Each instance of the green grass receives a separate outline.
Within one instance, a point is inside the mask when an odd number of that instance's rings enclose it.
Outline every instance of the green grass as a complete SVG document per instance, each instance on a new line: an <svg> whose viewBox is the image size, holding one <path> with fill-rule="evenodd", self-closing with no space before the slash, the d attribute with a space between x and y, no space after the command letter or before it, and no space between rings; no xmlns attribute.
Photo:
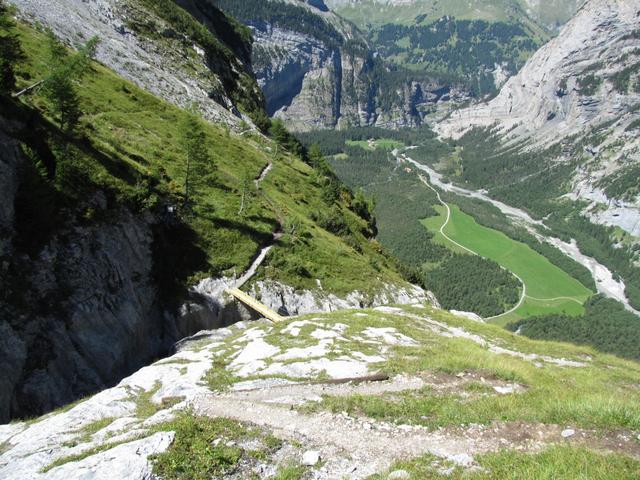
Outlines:
<svg viewBox="0 0 640 480"><path fill-rule="evenodd" d="M233 470L242 457L242 449L236 445L230 443L248 435L248 429L237 422L222 418L215 418L197 417L190 414L184 414L169 424L162 427L166 430L171 430L175 432L175 439L167 451L155 456L152 460L154 473L166 480L207 480L215 476L225 475Z"/></svg>
<svg viewBox="0 0 640 480"><path fill-rule="evenodd" d="M371 143L367 140L347 140L345 143L347 146L358 147L368 151L379 149L388 150L392 150L398 148L403 148L405 145L401 142L396 140L385 138L379 138L381 139L376 139Z"/></svg>
<svg viewBox="0 0 640 480"><path fill-rule="evenodd" d="M540 367L534 361L492 352L486 347L462 338L443 337L425 328L421 320L367 311L369 317L357 317L340 312L325 316L326 320L345 323L350 326L349 335L355 334L365 325L396 328L419 343L419 348L399 347L394 350L392 357L376 368L387 373L416 375L422 372L444 373L454 375L463 372L475 372L480 376L518 383L525 388L521 393L506 395L472 395L468 397L457 394L446 395L426 389L415 392L396 393L379 396L324 397L323 402L307 407L313 410L322 409L366 416L391 422L417 424L432 428L476 424L490 424L495 421L558 424L612 431L619 429L640 430L640 393L636 387L640 373L640 364L596 352L590 348L552 342L539 342L515 335L498 326L468 321L443 311L405 307L406 311L421 317L425 316L480 336L496 345L526 354L536 354L585 362L584 367L569 367L557 366L540 360Z"/></svg>
<svg viewBox="0 0 640 480"><path fill-rule="evenodd" d="M512 314L496 318L495 322L504 325L512 321L531 316L563 312L570 315L580 315L584 313L582 305L593 293L572 277L526 245L511 239L502 233L480 225L469 215L465 214L456 205L451 205L451 218L444 231L448 237L482 256L495 261L505 268L521 277L527 286L527 297L524 304ZM463 249L451 243L438 232L446 218L446 211L443 206L435 207L439 211L439 216L426 219L423 223L425 227L436 234L436 241L459 253ZM558 298L566 297L574 300Z"/></svg>
<svg viewBox="0 0 640 480"><path fill-rule="evenodd" d="M307 469L303 466L294 464L282 467L278 471L278 472L274 478L273 476L273 480L298 480L302 479Z"/></svg>
<svg viewBox="0 0 640 480"><path fill-rule="evenodd" d="M275 453L282 448L282 441L274 437L266 431L225 418L212 418L194 415L190 412L184 412L172 421L154 427L154 431L175 431L175 438L168 450L151 458L154 474L166 480L208 480L212 478L222 478L237 471L240 463L244 464L255 461L268 462ZM304 468L294 465L288 465L281 468L275 478L282 480L298 480L304 472ZM241 444L247 441L254 445L252 450L245 449Z"/></svg>
<svg viewBox="0 0 640 480"><path fill-rule="evenodd" d="M640 477L640 461L621 455L599 453L585 448L565 446L552 446L539 453L531 454L504 450L496 453L481 455L475 459L483 469L471 472L427 454L413 461L399 462L392 467L390 471L401 469L409 473L411 479L422 480L447 478L454 480L462 479L475 480L488 480L493 479L510 480L632 480ZM387 475L374 475L370 480L384 480ZM453 469L446 474L441 471Z"/></svg>
<svg viewBox="0 0 640 480"><path fill-rule="evenodd" d="M286 235L276 245L260 273L262 278L274 278L296 287L318 288L315 279L319 279L326 290L340 295L356 290L374 290L384 283L404 283L390 259L381 254L381 248L360 234L365 222L349 211L343 198L338 200L338 206L354 234L347 240L318 227L313 215L328 208L323 200L321 185L316 182L312 169L298 158L279 149L267 138L253 134L238 136L222 126L203 121L207 150L217 166L218 184L205 186L195 197L194 214L182 217L188 234L167 242L172 252L164 252L164 257L185 263L167 269L166 275L173 282L178 276L183 282L182 287L206 276L239 273L246 269L261 247L270 242L281 221L296 220L302 225L305 234L295 238ZM181 205L186 161L180 129L186 117L186 112L144 91L95 62L89 73L78 86L83 115L77 136L82 147L70 146L87 185L112 192L118 205L143 199L142 209L153 209L160 199L173 204ZM45 39L42 33L22 24L18 29L28 61L21 65L20 88L44 76ZM274 162L273 169L259 190L251 183L244 215L239 215L243 178L255 179L269 162ZM43 114L51 129L58 137L47 100L37 94L24 97L23 101ZM74 205L85 201L84 191L73 184L62 191L64 195L75 196ZM148 183L154 185L150 190L143 186Z"/></svg>

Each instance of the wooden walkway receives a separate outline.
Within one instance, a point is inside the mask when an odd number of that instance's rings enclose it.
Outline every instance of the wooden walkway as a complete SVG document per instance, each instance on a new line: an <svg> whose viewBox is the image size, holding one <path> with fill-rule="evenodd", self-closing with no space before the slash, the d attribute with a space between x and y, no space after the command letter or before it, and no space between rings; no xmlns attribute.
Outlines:
<svg viewBox="0 0 640 480"><path fill-rule="evenodd" d="M284 318L257 300L237 288L231 288L226 290L226 292L250 308L269 320L276 323L284 320Z"/></svg>

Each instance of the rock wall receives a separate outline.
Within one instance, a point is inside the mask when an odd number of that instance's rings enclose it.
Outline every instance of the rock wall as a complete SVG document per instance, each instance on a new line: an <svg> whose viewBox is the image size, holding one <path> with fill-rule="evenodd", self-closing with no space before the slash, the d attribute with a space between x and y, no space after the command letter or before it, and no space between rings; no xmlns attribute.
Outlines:
<svg viewBox="0 0 640 480"><path fill-rule="evenodd" d="M409 285L404 287L400 286L388 285L372 295L357 291L351 293L342 298L321 289L315 290L296 290L290 286L274 281L258 281L250 288L250 294L275 311L285 316L301 315L313 313L327 312L344 309L365 308L372 308L378 306L394 304L412 304L428 302L437 307L438 303L431 292L427 292L416 286Z"/></svg>
<svg viewBox="0 0 640 480"><path fill-rule="evenodd" d="M421 125L427 114L433 112L446 102L462 102L470 97L465 90L456 86L444 85L432 80L398 76L384 67L357 32L345 31L337 19L340 35L345 36L342 46L330 45L308 34L286 29L257 19L249 24L253 31L255 40L253 61L256 77L265 94L269 114L284 121L294 130L303 131L317 129L356 126L376 126L390 128L413 127ZM360 48L353 48L353 38L359 42Z"/></svg>
<svg viewBox="0 0 640 480"><path fill-rule="evenodd" d="M640 196L633 182L613 193L607 193L607 186L628 176L635 175L640 164L640 142L637 137L640 126L640 79L638 41L640 29L640 0L588 0L564 27L558 36L540 49L516 76L509 79L496 98L487 103L454 112L449 118L435 127L442 136L458 138L475 127L489 128L501 134L506 143L529 150L541 149L560 143L562 152L550 162L574 162L579 165L567 180L570 198L585 202L586 207L583 212L597 222L618 226L635 236L640 235Z"/></svg>
<svg viewBox="0 0 640 480"><path fill-rule="evenodd" d="M0 423L19 417L38 415L114 384L127 375L170 351L177 340L203 329L219 327L217 311L196 319L185 314L175 314L161 294L162 290L155 266L165 260L156 244L159 231L168 227L165 219L148 213L135 214L124 208L107 210L106 197L99 192L84 205L78 205L78 212L90 205L103 220L79 222L74 219L77 212L69 212L51 236L47 235L43 245L32 251L23 248L17 240L18 224L26 219L13 215L25 176L26 159L22 157L18 141L0 130L0 319ZM0 119L0 127L8 125Z"/></svg>
<svg viewBox="0 0 640 480"><path fill-rule="evenodd" d="M0 383L0 423L14 417L38 415L112 384L168 349L173 338L160 303L153 277L152 232L153 219L149 216L134 215L124 209L114 220L98 225L65 229L53 237L37 255L31 256L21 252L12 252L10 247L1 258L0 280L4 293L0 299L0 368L3 373ZM16 190L1 188L0 204L12 206ZM2 156L6 157L7 148L1 148Z"/></svg>

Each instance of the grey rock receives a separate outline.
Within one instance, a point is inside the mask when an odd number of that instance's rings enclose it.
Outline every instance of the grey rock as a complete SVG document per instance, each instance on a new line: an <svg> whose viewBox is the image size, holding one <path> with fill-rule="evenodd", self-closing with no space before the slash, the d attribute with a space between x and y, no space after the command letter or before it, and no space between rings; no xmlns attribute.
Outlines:
<svg viewBox="0 0 640 480"><path fill-rule="evenodd" d="M479 104L455 112L435 128L442 136L458 138L474 127L490 128L509 145L518 145L522 152L558 145L562 148L552 163L577 162L580 166L567 175L568 197L588 204L581 212L598 223L617 226L636 236L640 236L640 195L633 191L623 198L610 198L605 192L605 186L625 171L628 176L640 162L640 138L637 134L640 113L636 107L640 101L640 94L633 87L621 92L616 80L640 60L634 33L638 27L637 13L640 6L640 0L588 0L554 38L533 55L519 73L506 83L497 97L485 104ZM585 88L591 75L594 88Z"/></svg>
<svg viewBox="0 0 640 480"><path fill-rule="evenodd" d="M462 454L459 454L448 457L448 459L457 465L465 467L471 466L474 462L474 458L470 455L465 453L460 453Z"/></svg>
<svg viewBox="0 0 640 480"><path fill-rule="evenodd" d="M388 475L388 479L391 480L406 480L410 478L410 475L407 471L403 470L395 470Z"/></svg>
<svg viewBox="0 0 640 480"><path fill-rule="evenodd" d="M254 48L254 69L259 83L265 92L268 113L286 122L292 129L303 131L315 129L355 126L376 126L390 128L408 127L420 125L428 113L441 103L453 101L462 102L468 99L468 93L463 89L433 81L407 81L392 92L384 91L385 86L377 85L371 75L375 59L365 40L353 26L331 12L321 12L310 7L310 11L332 25L345 40L358 41L366 47L362 51L355 53L349 49L326 44L323 40L296 31L286 30L258 19L250 24L256 41ZM383 97L392 99L390 106L382 101Z"/></svg>
<svg viewBox="0 0 640 480"><path fill-rule="evenodd" d="M383 285L375 295L366 295L361 292L355 291L342 298L324 290L320 287L315 290L297 290L287 285L274 281L259 281L251 286L251 294L267 306L283 315L299 315L353 308L367 308L392 304L415 304L431 302L432 295L416 286L410 285Z"/></svg>
<svg viewBox="0 0 640 480"><path fill-rule="evenodd" d="M566 429L561 432L561 437L564 438L569 438L575 435L575 433L576 433L574 429Z"/></svg>
<svg viewBox="0 0 640 480"><path fill-rule="evenodd" d="M55 34L75 47L95 35L101 39L97 52L97 60L112 69L121 76L148 91L180 107L196 104L205 118L238 127L241 119L222 81L207 65L203 50L179 37L173 38L165 37L162 42L154 42L126 27L130 23L145 22L160 31L168 27L167 23L136 2L128 2L117 0L59 0L48 2L44 9L41 0L10 0L19 10L19 14L28 20L40 23L52 29ZM230 69L240 72L244 67L238 60ZM245 116L244 121L252 122ZM254 92L245 92L250 96Z"/></svg>
<svg viewBox="0 0 640 480"><path fill-rule="evenodd" d="M11 248L11 239L14 228L14 199L19 187L18 169L22 161L19 151L19 143L5 134L0 129L0 258L10 253Z"/></svg>
<svg viewBox="0 0 640 480"><path fill-rule="evenodd" d="M129 480L136 480L153 478L150 465L147 459L152 455L164 452L174 439L174 432L160 432L146 438L119 446L104 452L89 457L81 461L68 463L53 469L48 473L47 478L51 480L65 480L91 478L93 480L110 480L114 479Z"/></svg>
<svg viewBox="0 0 640 480"><path fill-rule="evenodd" d="M320 460L321 459L320 454L318 451L307 451L303 454L302 459L302 465L309 466L315 466Z"/></svg>

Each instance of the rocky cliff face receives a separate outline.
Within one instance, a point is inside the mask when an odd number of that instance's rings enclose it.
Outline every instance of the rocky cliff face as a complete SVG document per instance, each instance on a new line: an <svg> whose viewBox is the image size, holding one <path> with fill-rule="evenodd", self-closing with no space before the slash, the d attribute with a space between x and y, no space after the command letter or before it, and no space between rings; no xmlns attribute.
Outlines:
<svg viewBox="0 0 640 480"><path fill-rule="evenodd" d="M4 373L0 382L0 423L14 416L39 414L110 384L142 365L167 347L168 336L153 280L152 218L133 215L124 210L117 218L100 226L68 228L53 237L38 254L32 257L11 247L11 235L4 236L0 281L3 291L0 307L0 367ZM0 155L2 159L4 188L0 189L0 202L3 206L2 231L13 232L12 209L19 186L21 157L17 153L17 143L3 135Z"/></svg>
<svg viewBox="0 0 640 480"><path fill-rule="evenodd" d="M520 143L520 148L531 150L561 143L563 153L556 161L580 160L580 165L571 178L571 196L591 203L593 219L617 225L636 235L640 234L640 214L637 181L625 185L624 178L638 178L638 164L640 160L640 143L637 138L640 119L638 108L640 101L640 53L637 47L640 29L640 1L592 0L584 5L558 36L538 51L518 74L507 82L498 96L487 104L476 106L456 112L436 128L444 136L459 137L474 127L494 127L510 143Z"/></svg>
<svg viewBox="0 0 640 480"><path fill-rule="evenodd" d="M204 45L195 43L177 26L169 22L141 0L97 0L88 2L80 0L60 0L49 2L45 8L40 0L10 0L19 10L19 15L33 22L38 22L52 29L56 35L74 47L95 35L100 38L96 59L122 76L148 91L181 107L196 104L205 118L235 126L242 120L251 121L238 110L238 101L243 98L262 100L262 95L252 78L249 64L250 46L243 44L232 31L232 26L213 6L200 10L200 20L211 29L213 35L236 55L207 52ZM206 15L216 17L218 32L213 23L207 22ZM184 7L193 2L183 1Z"/></svg>
<svg viewBox="0 0 640 480"><path fill-rule="evenodd" d="M438 303L433 294L415 286L401 287L392 285L388 285L372 296L365 295L361 292L355 291L343 298L324 291L320 288L314 291L309 290L297 291L289 286L273 281L258 281L251 288L251 295L258 299L267 306L283 315L303 315L312 313L327 312L345 309L364 308L370 308L393 304L404 305L427 302L438 307Z"/></svg>
<svg viewBox="0 0 640 480"><path fill-rule="evenodd" d="M253 57L253 65L257 79L265 94L269 114L286 122L292 129L301 130L355 126L377 126L391 128L408 127L420 125L428 113L436 109L440 103L452 100L463 101L469 97L464 89L430 80L426 77L387 69L354 26L332 13L315 5L298 2L274 3L278 16L269 11L247 9L243 1L225 0L217 3L251 27L255 39ZM316 28L308 28L307 21L316 23ZM301 14L308 15L303 22Z"/></svg>

